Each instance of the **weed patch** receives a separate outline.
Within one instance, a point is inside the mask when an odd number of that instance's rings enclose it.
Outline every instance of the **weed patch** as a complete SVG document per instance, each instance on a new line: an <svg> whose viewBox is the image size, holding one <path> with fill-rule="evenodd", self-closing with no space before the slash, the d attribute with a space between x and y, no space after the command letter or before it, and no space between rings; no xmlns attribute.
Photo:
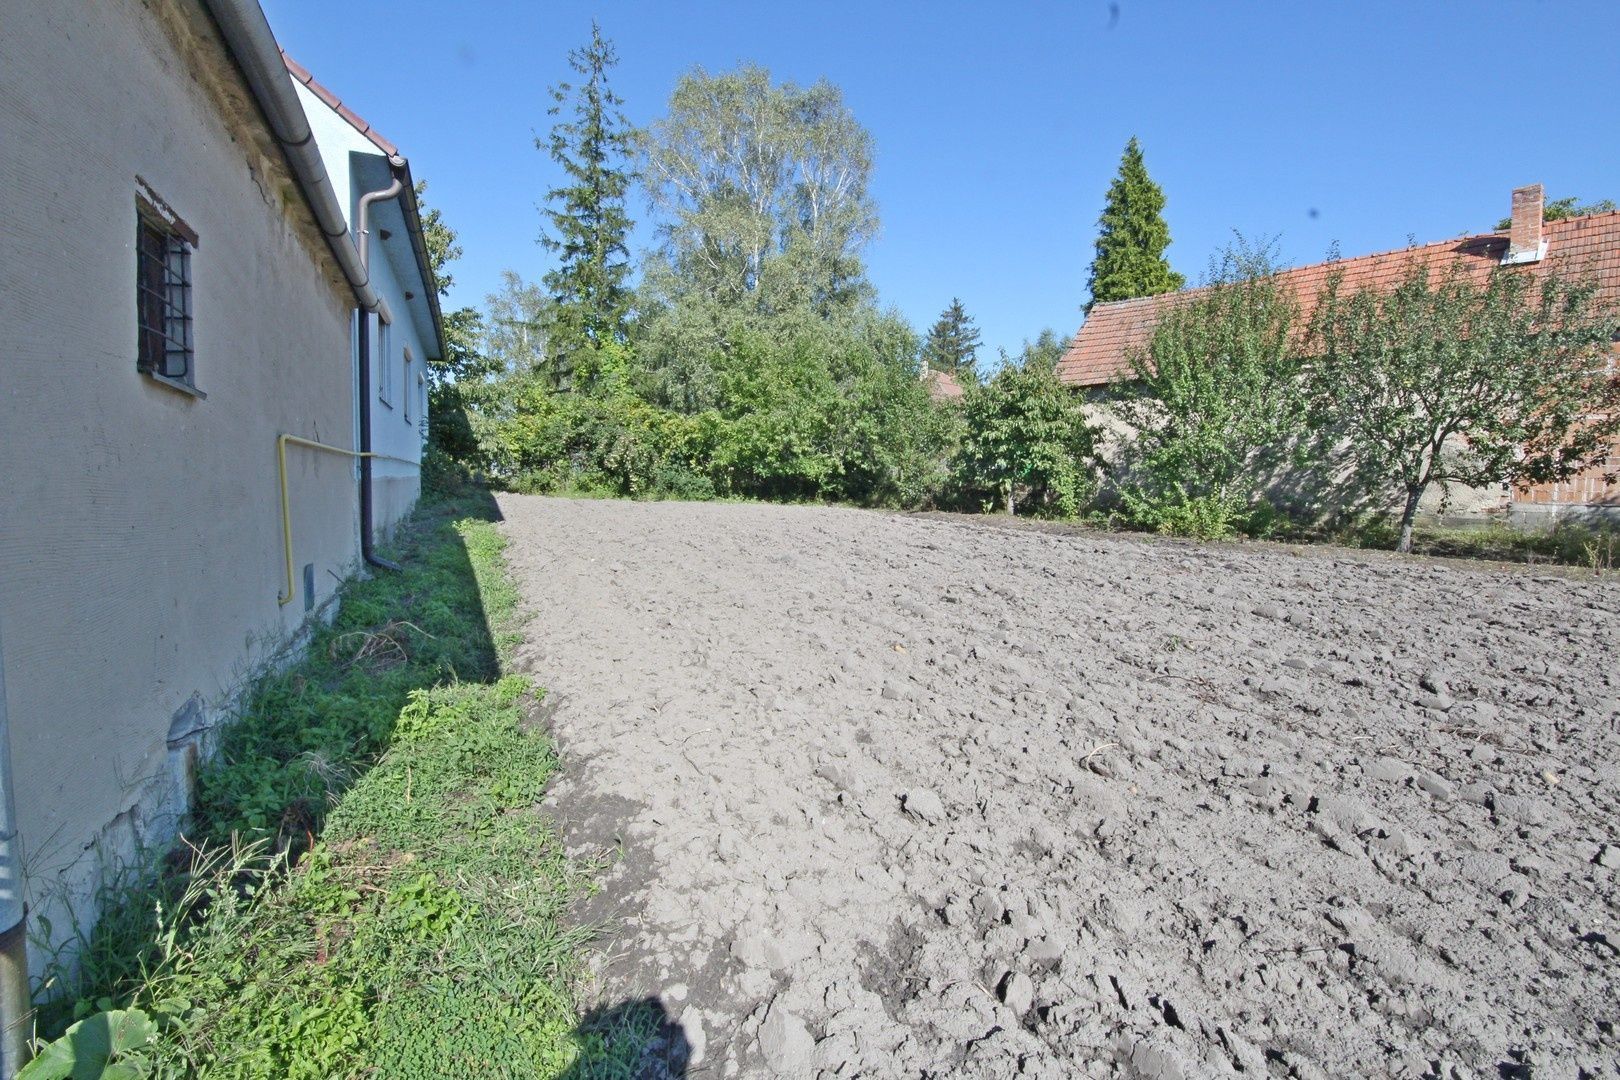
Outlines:
<svg viewBox="0 0 1620 1080"><path fill-rule="evenodd" d="M29 1080L74 1076L207 1076L253 1078L611 1075L640 1052L641 1040L607 1040L579 1023L571 993L584 932L565 928L564 908L589 882L567 857L535 806L557 763L548 740L522 721L540 693L499 668L513 641L517 593L503 571L501 534L471 500L427 501L391 552L406 569L349 584L334 625L318 630L302 663L261 680L200 776L191 839L112 902L81 950L78 978L41 1010L41 1053L23 1074Z"/></svg>
<svg viewBox="0 0 1620 1080"><path fill-rule="evenodd" d="M1499 525L1465 528L1418 524L1413 534L1413 553L1456 558L1475 558L1495 561L1577 566L1602 574L1620 568L1620 526L1604 522L1560 521L1546 529L1522 529ZM1394 548L1396 530L1386 522L1374 522L1331 535L1330 540L1350 546L1373 548Z"/></svg>

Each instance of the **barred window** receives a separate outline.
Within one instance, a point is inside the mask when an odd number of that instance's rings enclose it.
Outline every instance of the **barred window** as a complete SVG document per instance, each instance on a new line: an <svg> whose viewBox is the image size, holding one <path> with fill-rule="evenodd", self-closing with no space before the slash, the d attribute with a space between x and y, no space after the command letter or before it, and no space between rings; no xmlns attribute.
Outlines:
<svg viewBox="0 0 1620 1080"><path fill-rule="evenodd" d="M195 386L191 266L191 255L196 236L164 208L145 198L137 200L136 247L136 266L138 353L137 364L140 371L190 387Z"/></svg>

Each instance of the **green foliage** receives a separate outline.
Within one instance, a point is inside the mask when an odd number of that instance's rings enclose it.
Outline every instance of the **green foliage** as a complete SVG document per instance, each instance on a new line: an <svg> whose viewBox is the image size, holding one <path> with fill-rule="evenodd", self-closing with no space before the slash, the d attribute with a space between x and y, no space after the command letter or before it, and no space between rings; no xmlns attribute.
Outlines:
<svg viewBox="0 0 1620 1080"><path fill-rule="evenodd" d="M113 1009L93 1014L71 1025L61 1038L47 1045L17 1076L17 1080L137 1080L150 1075L150 1064L142 1052L157 1036L157 1026L146 1013L138 1009Z"/></svg>
<svg viewBox="0 0 1620 1080"><path fill-rule="evenodd" d="M1093 491L1092 468L1096 432L1085 416L1083 399L1058 383L1052 368L1062 345L1054 331L1047 330L1014 361L1004 357L1003 367L983 386L969 385L960 411L964 429L953 466L956 484L968 499L1016 513L1020 506L1060 517L1074 517Z"/></svg>
<svg viewBox="0 0 1620 1080"><path fill-rule="evenodd" d="M550 298L539 285L526 281L516 271L506 270L501 273L502 283L500 290L485 297L487 313L483 323L482 348L491 373L496 376L521 375L543 375L551 387L559 385L560 375L549 366L549 336L552 319Z"/></svg>
<svg viewBox="0 0 1620 1080"><path fill-rule="evenodd" d="M1125 148L1117 175L1108 190L1088 283L1089 299L1087 310L1095 303L1155 295L1182 289L1186 279L1171 269L1163 254L1171 242L1168 227L1162 216L1166 201L1162 189L1148 176L1139 142L1133 136Z"/></svg>
<svg viewBox="0 0 1620 1080"><path fill-rule="evenodd" d="M844 325L807 328L780 340L761 334L744 336L733 353L721 359L720 418L712 456L712 473L721 492L752 497L842 500L861 503L915 504L923 500L943 473L951 420L934 407L911 365L916 340L891 317L872 317Z"/></svg>
<svg viewBox="0 0 1620 1080"><path fill-rule="evenodd" d="M474 308L465 307L442 313L445 353L443 357L429 362L427 373L433 387L438 388L452 382L476 379L487 373L479 342L482 330L480 313ZM416 183L415 191L422 223L423 237L432 276L439 296L447 297L454 281L449 266L464 254L455 231L446 223L440 210L426 203L427 181Z"/></svg>
<svg viewBox="0 0 1620 1080"><path fill-rule="evenodd" d="M1620 382L1611 376L1609 351L1620 329L1616 309L1603 303L1594 280L1569 278L1554 271L1533 275L1504 268L1479 281L1458 263L1437 276L1414 262L1394 289L1364 288L1346 295L1340 275L1329 279L1312 326L1312 360L1305 373L1317 422L1344 440L1355 468L1370 486L1395 489L1404 495L1397 550L1409 550L1419 500L1432 485L1548 482L1562 479L1604 457L1620 430Z"/></svg>
<svg viewBox="0 0 1620 1080"><path fill-rule="evenodd" d="M1439 557L1481 559L1502 562L1581 567L1599 575L1620 571L1620 526L1610 522L1563 519L1546 528L1519 528L1498 524L1476 527L1448 527L1420 524L1414 527L1411 553ZM1320 539L1348 546L1388 550L1396 544L1400 530L1383 517L1369 518L1326 534Z"/></svg>
<svg viewBox="0 0 1620 1080"><path fill-rule="evenodd" d="M608 86L608 72L617 62L616 50L593 20L591 43L568 54L569 65L582 79L577 84L561 83L551 91L554 103L548 114L556 117L571 102L571 119L555 121L548 139L535 141L564 170L568 183L547 193L545 246L558 255L558 266L543 277L550 299L548 372L555 388L589 387L576 370L580 352L625 342L630 302L627 236L632 225L624 204L631 178L628 163L633 135L620 109L622 101Z"/></svg>
<svg viewBox="0 0 1620 1080"><path fill-rule="evenodd" d="M616 390L593 395L556 393L537 380L512 380L508 404L490 428L486 451L494 471L516 490L644 497L708 498L720 496L842 500L895 505L919 505L937 489L949 451L952 419L933 405L913 369L915 340L896 318L870 315L835 324L812 322L780 337L749 331L711 358L716 387L711 408L690 414L655 406L631 391L634 358L608 350L600 350L601 383Z"/></svg>
<svg viewBox="0 0 1620 1080"><path fill-rule="evenodd" d="M966 380L977 381L977 351L981 343L979 331L959 300L954 297L951 303L931 328L922 348L922 357L925 364L934 370L950 373Z"/></svg>
<svg viewBox="0 0 1620 1080"><path fill-rule="evenodd" d="M718 380L712 361L748 332L784 333L810 322L846 317L871 295L860 254L877 228L876 212L867 190L872 158L871 137L845 106L840 90L824 80L809 87L773 83L766 69L749 65L716 76L696 68L678 81L666 117L652 124L643 142L643 173L658 222L659 247L644 267L642 304L646 311L638 349L652 377L653 399L686 413L712 408Z"/></svg>
<svg viewBox="0 0 1620 1080"><path fill-rule="evenodd" d="M707 496L695 479L694 460L700 458L713 417L689 417L663 410L628 393L592 395L555 392L541 378L510 379L506 388L508 399L499 418L489 425L485 449L492 468L513 489L533 493L562 493L648 497L673 494Z"/></svg>
<svg viewBox="0 0 1620 1080"><path fill-rule="evenodd" d="M476 460L479 446L470 415L469 386L460 382L445 381L436 383L430 388L427 433L427 447L455 461L468 462Z"/></svg>
<svg viewBox="0 0 1620 1080"><path fill-rule="evenodd" d="M1560 199L1547 201L1543 208L1543 222L1551 222L1617 211L1617 204L1612 200L1601 200L1590 203L1582 204L1576 196L1571 196ZM1511 218L1503 218L1494 226L1498 231L1510 229L1512 224Z"/></svg>
<svg viewBox="0 0 1620 1080"><path fill-rule="evenodd" d="M1288 289L1277 280L1268 251L1239 243L1216 260L1207 286L1167 306L1159 320L1146 353L1132 357L1135 383L1113 406L1130 433L1116 481L1125 513L1138 525L1170 533L1210 537L1229 535L1258 503L1267 455L1288 452L1305 431L1305 415L1298 390L1299 366L1291 340L1299 309Z"/></svg>
<svg viewBox="0 0 1620 1080"><path fill-rule="evenodd" d="M579 297L549 294L509 272L502 290L490 298L483 348L499 377L455 388L467 424L450 408L439 410L441 445L519 491L635 497L836 499L883 505L920 505L935 497L945 477L957 421L949 410L935 408L917 377L917 340L901 319L875 310L859 256L877 221L867 190L872 143L831 85L775 84L763 69L749 66L720 76L693 70L678 83L667 115L641 142L651 201L659 216L659 248L647 270L634 337L591 335L569 347L567 380L551 367L565 323L558 311ZM618 105L603 88L593 106L589 81L612 57L599 41L572 61L589 79L574 124L558 128L550 145L576 163L600 116ZM547 212L562 234L590 233L597 214L570 196ZM589 159L610 158L620 144L602 143Z"/></svg>
<svg viewBox="0 0 1620 1080"><path fill-rule="evenodd" d="M1204 540L1226 539L1239 531L1246 507L1240 499L1211 492L1193 493L1184 484L1172 483L1155 493L1157 497L1145 499L1135 490L1127 491L1124 497L1126 510L1136 524L1166 534Z"/></svg>
<svg viewBox="0 0 1620 1080"><path fill-rule="evenodd" d="M441 210L426 204L427 180L419 180L414 187L414 194L417 201L422 227L422 234L434 286L440 296L447 296L454 283L449 267L465 253L455 233L444 219Z"/></svg>
<svg viewBox="0 0 1620 1080"><path fill-rule="evenodd" d="M182 851L110 907L84 951L78 997L46 1004L40 1030L56 1040L43 1045L28 1080L65 1076L255 1078L538 1076L615 1065L646 1044L609 1046L577 1026L570 995L581 932L564 929L564 909L586 884L535 805L557 763L548 741L523 721L533 695L525 679L497 676L517 598L502 569L503 536L487 521L462 519L475 503L428 503L393 552L405 571L347 585L337 625L317 631L303 661L263 681L239 722L225 732L225 756L203 770L209 800L197 809L196 848Z"/></svg>

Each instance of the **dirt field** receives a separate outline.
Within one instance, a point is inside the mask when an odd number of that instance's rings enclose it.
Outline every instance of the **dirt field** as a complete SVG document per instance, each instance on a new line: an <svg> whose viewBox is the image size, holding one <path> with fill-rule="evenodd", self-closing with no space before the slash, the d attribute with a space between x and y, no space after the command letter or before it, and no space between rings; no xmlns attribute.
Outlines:
<svg viewBox="0 0 1620 1080"><path fill-rule="evenodd" d="M512 563L534 613L521 661L555 692L548 709L565 765L548 800L576 848L615 853L603 889L582 914L605 922L602 1004L654 997L670 1012L672 1036L648 1075L732 1076L1257 1076L1617 1077L1620 1067L1620 589L1610 582L1313 551L1197 545L825 508L596 502L502 497Z"/></svg>

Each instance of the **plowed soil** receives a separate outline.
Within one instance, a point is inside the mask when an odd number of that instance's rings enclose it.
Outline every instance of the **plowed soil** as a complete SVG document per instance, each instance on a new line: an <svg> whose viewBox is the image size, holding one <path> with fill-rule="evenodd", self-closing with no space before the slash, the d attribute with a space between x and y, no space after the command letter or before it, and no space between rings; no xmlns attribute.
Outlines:
<svg viewBox="0 0 1620 1080"><path fill-rule="evenodd" d="M1615 1077L1620 1067L1620 592L1611 579L1268 546L1207 545L820 507L579 501L503 496L510 560L532 614L520 662L552 691L547 711L565 766L548 799L575 852L604 858L603 889L577 915L603 927L597 991L603 1005L649 998L671 1018L642 1071L651 1076L1210 1076Z"/></svg>

